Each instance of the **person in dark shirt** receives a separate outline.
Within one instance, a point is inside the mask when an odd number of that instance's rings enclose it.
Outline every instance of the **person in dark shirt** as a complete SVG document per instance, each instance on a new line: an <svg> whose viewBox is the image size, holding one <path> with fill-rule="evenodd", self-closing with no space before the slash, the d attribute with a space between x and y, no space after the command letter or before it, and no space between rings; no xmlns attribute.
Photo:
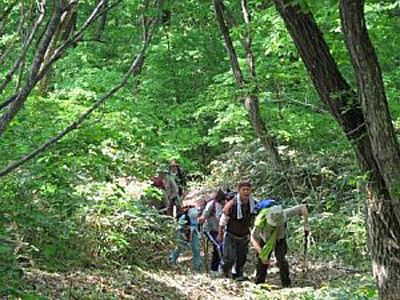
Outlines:
<svg viewBox="0 0 400 300"><path fill-rule="evenodd" d="M238 192L232 200L228 201L224 207L222 215L219 223L218 240L224 241L223 252L223 270L225 278L233 276L236 280L244 280L243 269L247 259L250 237L250 230L255 214L255 202L251 194L251 184L249 180L244 180L238 183ZM235 274L230 273L233 265L235 265Z"/></svg>

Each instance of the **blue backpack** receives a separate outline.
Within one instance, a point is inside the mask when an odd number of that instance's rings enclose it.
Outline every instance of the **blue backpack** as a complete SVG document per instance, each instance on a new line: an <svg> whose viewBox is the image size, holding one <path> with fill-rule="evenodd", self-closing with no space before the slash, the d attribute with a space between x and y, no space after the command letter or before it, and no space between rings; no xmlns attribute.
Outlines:
<svg viewBox="0 0 400 300"><path fill-rule="evenodd" d="M272 199L263 199L256 203L255 210L256 214L263 209L268 208L279 204L274 200Z"/></svg>

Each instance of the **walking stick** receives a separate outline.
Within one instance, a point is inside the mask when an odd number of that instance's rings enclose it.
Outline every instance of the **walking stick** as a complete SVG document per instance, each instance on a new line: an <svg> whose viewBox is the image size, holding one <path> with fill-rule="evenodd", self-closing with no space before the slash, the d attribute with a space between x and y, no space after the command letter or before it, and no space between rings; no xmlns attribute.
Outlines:
<svg viewBox="0 0 400 300"><path fill-rule="evenodd" d="M204 245L204 260L206 273L209 273L208 254L208 247L209 249L208 239L209 238L205 237L204 232L203 230L203 234L202 237L203 235Z"/></svg>
<svg viewBox="0 0 400 300"><path fill-rule="evenodd" d="M308 249L309 241L310 232L307 230L308 231L304 231L304 250L303 267L303 271L302 269L303 274L302 278L303 286L304 284L305 278L307 274L308 270L308 266L307 253Z"/></svg>

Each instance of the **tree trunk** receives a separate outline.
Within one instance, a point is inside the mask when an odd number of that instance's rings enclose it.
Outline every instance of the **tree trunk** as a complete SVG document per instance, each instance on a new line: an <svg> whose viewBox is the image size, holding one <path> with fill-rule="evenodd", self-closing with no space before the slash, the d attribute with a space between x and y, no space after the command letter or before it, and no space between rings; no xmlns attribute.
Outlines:
<svg viewBox="0 0 400 300"><path fill-rule="evenodd" d="M298 5L288 5L289 1L281 0L274 0L277 9L284 21L296 45L322 101L327 105L331 113L339 123L349 139L354 145L361 170L370 176L369 193L369 200L367 204L367 227L369 243L372 256L374 273L378 284L381 299L400 299L398 293L400 281L399 273L400 267L400 247L398 242L400 238L400 230L398 196L391 198L398 190L399 178L397 174L399 170L398 146L390 128L391 124L378 63L366 31L364 21L351 9L346 11L348 20L354 22L352 26L361 26L365 31L357 30L348 33L348 38L355 39L349 47L354 47L353 52L357 57L352 58L358 73L359 97L362 103L362 109L356 94L342 76L316 23L311 13L302 11ZM351 1L341 0L347 4L358 5ZM384 141L389 141L387 146Z"/></svg>
<svg viewBox="0 0 400 300"><path fill-rule="evenodd" d="M73 19L74 12L75 14L76 5L69 8L69 10L65 11L61 17L61 21L58 25L57 31L56 31L46 52L42 65L46 65L50 59L53 55L56 48L59 40L63 32L70 34L71 32L71 28L73 25L74 17ZM50 81L52 76L52 69L49 69L47 73L40 82L38 87L41 95L45 94ZM64 33L63 37L66 41L68 38L68 34L67 37ZM63 7L71 4L64 2Z"/></svg>
<svg viewBox="0 0 400 300"><path fill-rule="evenodd" d="M349 1L341 0L341 18L343 30L346 37L346 42L357 78L358 91L367 125L367 131L371 141L372 151L375 158L378 163L379 169L383 177L391 199L400 202L400 149L394 131L386 97L379 63L373 46L369 38L365 22L363 10L363 5L364 1L359 0Z"/></svg>
<svg viewBox="0 0 400 300"><path fill-rule="evenodd" d="M297 5L289 5L287 0L274 0L275 5L279 13L283 19L290 34L308 71L321 100L325 103L332 115L342 128L349 140L354 146L360 168L364 173L368 173L378 192L388 197L388 193L383 178L379 171L378 166L372 154L370 141L367 135L363 112L357 99L357 95L343 77L317 24L313 16L310 12L306 13Z"/></svg>
<svg viewBox="0 0 400 300"><path fill-rule="evenodd" d="M389 193L389 197L380 196L371 186L369 197L369 202L367 208L367 227L369 238L369 246L372 257L373 273L378 285L380 299L400 299L400 188L400 149L394 131L386 97L379 63L373 45L369 38L364 16L364 0L340 0L341 23L346 39L346 43L356 75L359 95L367 125L367 131L371 141L372 151Z"/></svg>
<svg viewBox="0 0 400 300"><path fill-rule="evenodd" d="M260 114L259 107L259 102L257 94L257 87L253 91L245 95L245 106L249 114L250 119L257 135L266 151L270 156L270 160L274 166L274 168L280 171L285 171L285 166L276 148L275 141L274 139L267 129ZM233 74L237 84L240 89L245 89L246 83L242 71L239 64L237 55L232 41L224 14L222 1L216 0L213 1L216 18L227 49ZM251 42L250 35L248 35L244 42L247 58L247 62L250 74L252 80L255 80L255 73L254 60L251 48ZM245 15L245 19L246 23L250 21L250 15ZM247 1L242 2L242 8L247 5ZM244 8L244 14L247 14L246 8Z"/></svg>
<svg viewBox="0 0 400 300"><path fill-rule="evenodd" d="M379 293L379 299L384 300L400 300L400 244L399 246L400 237L399 205L393 201L386 200L376 194L371 186L369 189L369 197L366 209L366 222L368 241L368 246L372 260L372 271L378 287Z"/></svg>

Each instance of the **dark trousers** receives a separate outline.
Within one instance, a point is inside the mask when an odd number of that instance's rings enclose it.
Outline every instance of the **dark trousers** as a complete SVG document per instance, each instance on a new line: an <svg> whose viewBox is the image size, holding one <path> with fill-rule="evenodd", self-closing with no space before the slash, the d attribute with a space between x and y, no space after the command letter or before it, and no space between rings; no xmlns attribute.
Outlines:
<svg viewBox="0 0 400 300"><path fill-rule="evenodd" d="M209 241L213 246L212 258L211 263L211 270L214 271L218 271L219 266L221 261L219 246L218 240L217 239L217 235L218 235L217 231L210 231L205 233Z"/></svg>
<svg viewBox="0 0 400 300"><path fill-rule="evenodd" d="M225 276L230 276L230 271L235 263L235 272L236 277L243 276L243 268L246 262L248 250L249 239L249 235L242 237L238 237L227 232L225 236L224 242L223 257L223 271Z"/></svg>
<svg viewBox="0 0 400 300"><path fill-rule="evenodd" d="M281 239L276 241L276 245L274 251L280 273L280 278L283 286L285 287L290 286L291 282L289 274L289 265L285 257L287 250L287 244L285 239ZM257 257L256 273L256 277L255 284L264 283L267 275L268 264L263 264L259 258ZM261 242L260 245L262 247L264 246L264 242Z"/></svg>
<svg viewBox="0 0 400 300"><path fill-rule="evenodd" d="M177 214L178 214L180 210L180 206L178 202L178 199L177 198L173 198L173 199L168 200L167 210L167 214L171 216L173 216L173 206L176 205L176 210Z"/></svg>

